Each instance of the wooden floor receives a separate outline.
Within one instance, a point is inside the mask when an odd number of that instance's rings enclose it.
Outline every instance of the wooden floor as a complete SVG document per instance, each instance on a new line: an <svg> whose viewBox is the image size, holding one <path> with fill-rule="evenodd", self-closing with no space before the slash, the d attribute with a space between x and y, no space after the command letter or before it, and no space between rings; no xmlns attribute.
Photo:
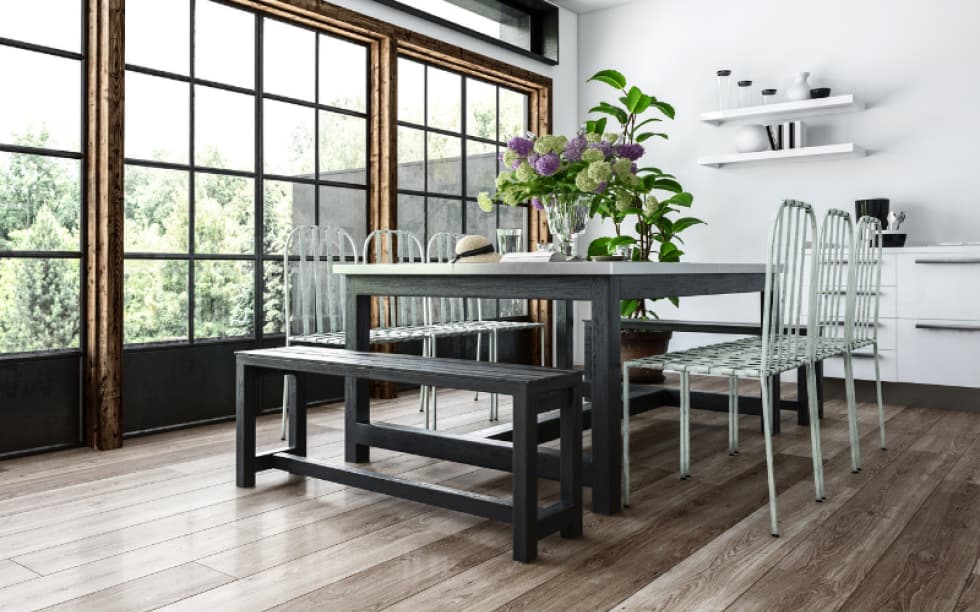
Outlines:
<svg viewBox="0 0 980 612"><path fill-rule="evenodd" d="M888 406L889 450L878 451L875 415L871 404L860 404L864 470L850 473L847 430L840 401L830 401L823 427L827 500L819 505L813 498L808 432L787 412L776 444L782 538L769 536L763 451L756 418L741 417L741 454L726 455L726 415L694 411L691 481L677 479L677 409L664 408L633 419L633 507L614 517L586 514L584 538L568 542L553 535L542 542L539 561L525 566L512 561L507 526L460 514L275 472L260 473L256 489L236 489L233 466L234 426L229 423L130 440L122 450L102 453L79 449L0 463L0 610L58 609L101 610L397 610L522 609L545 610L966 610L980 607L980 414L923 407ZM374 450L372 469L484 492L506 494L510 479L498 472ZM342 411L335 406L310 411L311 456L342 460ZM486 426L487 398L475 403L471 393L445 392L440 401L441 428L465 431ZM408 424L420 423L412 395L374 405L375 419ZM260 421L260 443L275 443L279 421L272 417ZM542 482L543 497L557 493L554 483Z"/></svg>

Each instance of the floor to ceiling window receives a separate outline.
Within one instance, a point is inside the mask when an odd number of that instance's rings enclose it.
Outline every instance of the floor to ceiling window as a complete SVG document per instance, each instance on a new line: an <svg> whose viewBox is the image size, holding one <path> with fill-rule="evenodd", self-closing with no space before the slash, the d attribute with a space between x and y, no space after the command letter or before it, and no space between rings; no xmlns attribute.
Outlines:
<svg viewBox="0 0 980 612"><path fill-rule="evenodd" d="M0 80L4 88L0 100L0 384L4 384L0 411L8 427L0 428L0 453L12 449L14 433L19 445L45 446L77 442L79 434L79 348L82 331L81 261L84 238L82 219L84 146L84 76L83 3L79 0L43 0L27 3L0 3ZM49 377L41 388L36 377L43 373Z"/></svg>

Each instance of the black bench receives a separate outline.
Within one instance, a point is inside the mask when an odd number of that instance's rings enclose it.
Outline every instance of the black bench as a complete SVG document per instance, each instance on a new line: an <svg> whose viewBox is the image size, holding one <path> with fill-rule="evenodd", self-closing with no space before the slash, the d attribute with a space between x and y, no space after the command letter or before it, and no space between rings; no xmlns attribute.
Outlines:
<svg viewBox="0 0 980 612"><path fill-rule="evenodd" d="M557 531L569 539L582 534L582 372L508 364L298 346L236 352L237 486L254 488L256 471L278 469L506 522L512 523L514 560L526 562L536 559L538 539ZM513 498L509 500L386 475L351 466L331 466L306 458L305 378L309 375L345 376L348 394L358 379L365 379L438 386L509 395L513 398L513 442L504 442L369 422L355 417L349 405L344 417L346 445L369 439L371 445L429 457L449 458L464 463L502 467L504 453L509 455L507 463L513 474ZM256 454L256 418L258 411L258 379L263 374L295 376L287 448ZM538 508L538 455L537 414L557 407L560 411L560 502L545 508Z"/></svg>

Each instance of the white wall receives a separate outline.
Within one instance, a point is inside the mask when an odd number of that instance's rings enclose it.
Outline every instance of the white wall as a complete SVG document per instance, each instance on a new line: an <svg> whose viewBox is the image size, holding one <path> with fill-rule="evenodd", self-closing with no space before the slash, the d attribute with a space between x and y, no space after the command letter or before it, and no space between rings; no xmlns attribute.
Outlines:
<svg viewBox="0 0 980 612"><path fill-rule="evenodd" d="M910 243L980 239L980 173L974 152L980 133L980 82L976 67L980 52L980 3L957 0L825 0L817 3L811 0L640 0L624 6L579 16L579 115L613 90L583 81L600 68L617 68L646 90L676 106L678 119L664 124L672 137L666 143L655 138L645 161L674 173L695 197L694 213L710 224L685 233L687 261L764 261L768 225L778 202L785 197L812 202L820 214L830 206L852 210L855 198L888 196L893 210L906 210ZM869 157L711 169L696 165L698 155L733 151L731 127L711 127L696 120L699 113L716 107L715 69L731 68L735 79L752 79L756 89L773 86L783 92L797 71L810 70L812 86L831 86L835 92L857 94L870 105L866 112L811 120L811 144L852 141L869 149ZM682 299L681 317L707 320L754 320L758 315L758 296ZM707 339L677 338L675 348Z"/></svg>

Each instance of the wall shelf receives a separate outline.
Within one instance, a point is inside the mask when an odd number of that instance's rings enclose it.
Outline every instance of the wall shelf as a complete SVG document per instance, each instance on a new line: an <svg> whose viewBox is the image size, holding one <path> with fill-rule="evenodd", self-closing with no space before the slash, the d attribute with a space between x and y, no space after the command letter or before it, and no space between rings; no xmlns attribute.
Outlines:
<svg viewBox="0 0 980 612"><path fill-rule="evenodd" d="M866 151L853 143L838 144L806 147L795 149L788 149L747 153L737 153L707 156L698 158L699 165L719 168L724 165L755 162L797 159L816 159L846 157L858 157L866 155Z"/></svg>
<svg viewBox="0 0 980 612"><path fill-rule="evenodd" d="M851 94L846 94L824 98L785 102L729 110L705 112L700 115L700 121L713 125L721 125L727 123L746 123L769 124L830 114L836 114L863 110L866 105Z"/></svg>

